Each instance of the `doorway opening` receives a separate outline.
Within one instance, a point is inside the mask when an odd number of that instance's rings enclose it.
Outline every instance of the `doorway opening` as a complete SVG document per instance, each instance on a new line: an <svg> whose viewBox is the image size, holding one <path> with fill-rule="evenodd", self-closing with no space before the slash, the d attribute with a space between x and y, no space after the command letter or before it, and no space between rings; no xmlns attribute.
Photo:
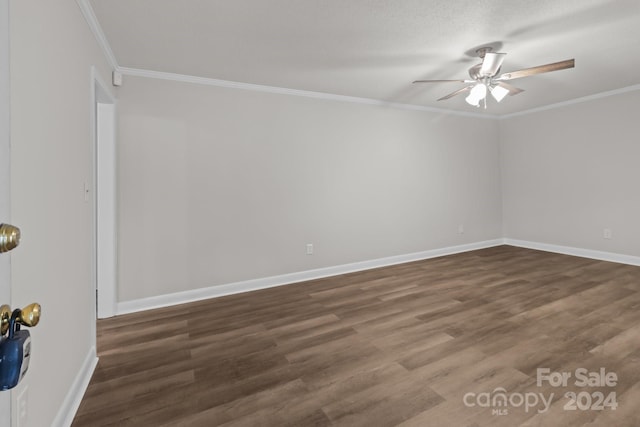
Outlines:
<svg viewBox="0 0 640 427"><path fill-rule="evenodd" d="M93 206L93 231L95 295L96 318L105 318L114 316L116 312L116 289L117 285L116 254L116 126L116 104L115 99L94 68L92 70L93 100L92 104L93 130L93 174L94 188L92 200Z"/></svg>

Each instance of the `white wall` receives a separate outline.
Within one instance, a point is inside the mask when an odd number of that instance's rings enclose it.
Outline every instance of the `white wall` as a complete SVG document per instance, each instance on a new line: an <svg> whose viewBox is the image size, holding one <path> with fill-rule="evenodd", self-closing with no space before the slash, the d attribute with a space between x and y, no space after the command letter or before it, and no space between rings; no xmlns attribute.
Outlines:
<svg viewBox="0 0 640 427"><path fill-rule="evenodd" d="M504 235L508 238L602 251L634 256L640 256L640 126L638 116L639 90L563 107L500 120L500 129L502 164L502 180L504 211ZM603 228L612 229L613 238L609 240L603 238Z"/></svg>
<svg viewBox="0 0 640 427"><path fill-rule="evenodd" d="M498 238L501 234L501 210L497 121L447 115L165 81L127 76L119 94L118 178L119 188L119 302L246 280ZM315 255L305 255L305 243L314 243ZM458 224L465 225L465 234L458 235Z"/></svg>
<svg viewBox="0 0 640 427"><path fill-rule="evenodd" d="M102 72L103 78L108 81L109 70L76 2L72 0L58 1L12 1L10 5L11 67L12 221L23 230L23 242L12 254L12 301L14 306L22 306L35 301L42 304L42 320L32 331L32 353L30 369L20 388L28 387L29 426L51 426L95 339L90 335L95 325L94 308L90 304L92 289L91 229L92 207L84 198L84 182L91 182L90 67L94 63Z"/></svg>

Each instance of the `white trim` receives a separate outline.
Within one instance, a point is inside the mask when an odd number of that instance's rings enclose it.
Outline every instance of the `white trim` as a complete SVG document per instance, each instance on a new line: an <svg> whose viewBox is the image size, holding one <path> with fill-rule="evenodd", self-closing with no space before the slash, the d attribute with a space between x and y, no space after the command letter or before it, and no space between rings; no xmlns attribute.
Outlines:
<svg viewBox="0 0 640 427"><path fill-rule="evenodd" d="M587 249L550 244L506 238L504 240L504 244L512 246L544 251L575 256L592 259L618 263L631 265L640 266L640 257L614 253Z"/></svg>
<svg viewBox="0 0 640 427"><path fill-rule="evenodd" d="M119 315L164 307L201 300L285 285L321 278L376 268L448 255L496 246L504 244L502 239L490 240L455 246L365 261L269 277L244 281L175 293L150 297L118 303L116 313Z"/></svg>
<svg viewBox="0 0 640 427"><path fill-rule="evenodd" d="M90 0L76 0L77 3L84 17L98 44L102 50L107 60L114 70L118 68L118 64L114 54L102 29L96 17L93 9L89 1Z"/></svg>
<svg viewBox="0 0 640 427"><path fill-rule="evenodd" d="M66 396L52 424L52 427L67 427L71 426L76 413L80 405L91 379L93 373L97 365L98 361L95 347L91 347Z"/></svg>
<svg viewBox="0 0 640 427"><path fill-rule="evenodd" d="M344 102L357 103L399 109L430 112L485 119L496 119L500 120L563 107L630 92L640 90L640 84L594 94L513 113L498 115L466 112L411 104L398 103L368 98L363 98L327 93L293 89L224 80L148 70L123 67L117 67L117 71L124 75L173 81L245 90L265 92Z"/></svg>
<svg viewBox="0 0 640 427"><path fill-rule="evenodd" d="M127 301L117 303L116 315L120 315L192 302L201 300L291 284L327 277L382 267L427 259L497 246L506 245L569 255L631 265L640 266L640 257L593 250L505 238L491 240L389 257L287 274L232 283Z"/></svg>
<svg viewBox="0 0 640 427"><path fill-rule="evenodd" d="M500 120L563 107L630 92L640 90L640 84L594 94L513 113L498 115L468 112L410 104L397 103L374 99L356 97L327 93L293 89L224 80L187 75L124 67L117 67L117 71L123 74L138 77L151 78L196 84L238 89L273 93L344 102L357 103L399 109L430 112L476 118Z"/></svg>
<svg viewBox="0 0 640 427"><path fill-rule="evenodd" d="M485 119L498 119L496 115L474 113L416 105L391 102L381 100L318 92L239 82L179 74L123 67L118 67L117 71L124 75L165 80L204 85L220 87L298 96L317 99L355 103L391 108L429 112Z"/></svg>
<svg viewBox="0 0 640 427"><path fill-rule="evenodd" d="M640 90L640 84L634 85L617 89L586 96L569 100L522 111L498 116L499 119L506 119L530 114L543 111L551 110L567 106L581 103L603 98L616 95Z"/></svg>

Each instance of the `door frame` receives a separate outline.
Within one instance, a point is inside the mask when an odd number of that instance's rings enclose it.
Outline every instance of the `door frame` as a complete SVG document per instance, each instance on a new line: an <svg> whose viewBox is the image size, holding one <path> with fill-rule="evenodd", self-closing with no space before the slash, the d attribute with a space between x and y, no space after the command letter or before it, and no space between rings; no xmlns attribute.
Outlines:
<svg viewBox="0 0 640 427"><path fill-rule="evenodd" d="M96 308L96 318L105 318L114 316L116 312L117 277L116 196L116 100L109 87L101 78L95 67L91 67L91 92L92 168L93 190L91 199L93 215L92 245L93 273L94 282L92 285L96 292L92 292L93 299L92 306Z"/></svg>

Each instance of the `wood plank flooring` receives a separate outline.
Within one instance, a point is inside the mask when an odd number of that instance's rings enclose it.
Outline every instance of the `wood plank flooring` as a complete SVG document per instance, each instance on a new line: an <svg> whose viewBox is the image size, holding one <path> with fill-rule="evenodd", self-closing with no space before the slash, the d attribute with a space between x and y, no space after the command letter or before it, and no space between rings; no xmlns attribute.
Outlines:
<svg viewBox="0 0 640 427"><path fill-rule="evenodd" d="M486 249L112 318L98 322L98 350L100 361L72 426L432 426L436 427L527 426L640 426L640 267L617 264L506 246ZM575 384L576 368L617 373L616 386L580 387ZM553 387L548 381L536 385L538 367L573 374L566 386ZM599 393L616 393L617 409L590 410ZM565 410L570 403L565 392L581 393L581 409ZM504 390L508 400L504 406L483 403L483 397L494 397ZM521 399L533 399L533 395L552 401L546 412L542 403L526 408Z"/></svg>

